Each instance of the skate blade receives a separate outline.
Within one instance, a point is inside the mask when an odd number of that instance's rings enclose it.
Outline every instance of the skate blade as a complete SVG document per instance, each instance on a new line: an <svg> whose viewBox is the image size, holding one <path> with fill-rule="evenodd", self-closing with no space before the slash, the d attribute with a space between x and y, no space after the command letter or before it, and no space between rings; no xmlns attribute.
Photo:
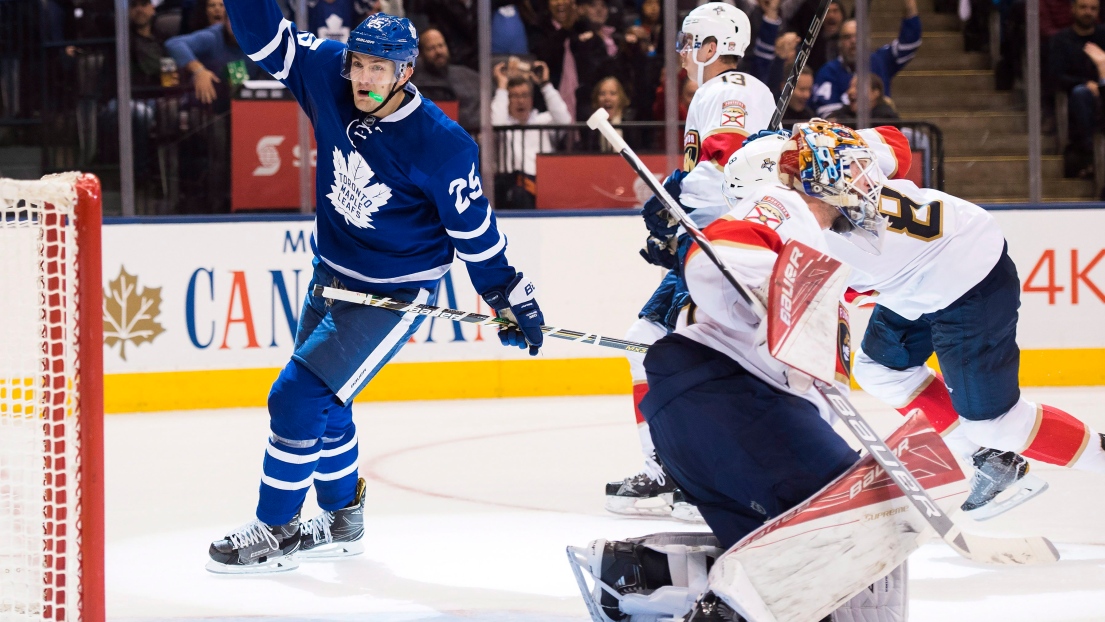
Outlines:
<svg viewBox="0 0 1105 622"><path fill-rule="evenodd" d="M233 575L244 574L266 574L290 571L298 567L299 563L295 558L287 556L281 556L263 563L244 565L230 565L217 562L210 559L205 566L207 571L217 574L229 574Z"/></svg>
<svg viewBox="0 0 1105 622"><path fill-rule="evenodd" d="M364 553L364 544L359 539L358 541L333 543L313 548L309 550L300 550L294 555L297 559L308 561L340 558L352 556Z"/></svg>
<svg viewBox="0 0 1105 622"><path fill-rule="evenodd" d="M688 504L680 503L674 505L671 513L671 517L683 522L699 524L705 524L705 520L695 506Z"/></svg>
<svg viewBox="0 0 1105 622"><path fill-rule="evenodd" d="M652 517L659 516L663 517L670 516L672 512L672 493L663 493L657 497L641 498L606 496L605 509L613 513L623 515L648 516Z"/></svg>
<svg viewBox="0 0 1105 622"><path fill-rule="evenodd" d="M1048 489L1049 483L1030 473L1016 482L1020 487L1011 494L1000 495L990 502L974 510L963 512L966 516L976 521L988 520L1005 513L1041 494Z"/></svg>

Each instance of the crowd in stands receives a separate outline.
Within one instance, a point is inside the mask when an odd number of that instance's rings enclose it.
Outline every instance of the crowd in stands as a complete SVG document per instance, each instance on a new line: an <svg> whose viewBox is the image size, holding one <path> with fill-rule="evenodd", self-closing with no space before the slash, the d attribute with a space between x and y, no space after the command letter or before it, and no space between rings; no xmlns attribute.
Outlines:
<svg viewBox="0 0 1105 622"><path fill-rule="evenodd" d="M645 151L664 149L662 128L643 129L637 122L663 122L665 110L663 0L492 0L491 39L492 48L491 121L495 128L495 148L497 197L510 197L504 204L530 208L536 174L535 155L565 150L599 152L611 149L607 142L590 132L554 127L582 122L598 107L606 108L615 123L631 123L619 130L633 148ZM141 97L158 90L176 99L176 110L203 109L200 122L179 123L189 136L197 133L197 126L215 128L244 80L267 77L238 48L221 0L129 0L131 83ZM408 17L421 34L419 61L412 80L432 102L454 102L458 122L476 137L481 123L477 0L306 0L308 30L317 37L344 41L351 29L373 12L383 11ZM1101 86L1105 81L1105 32L1097 0L1040 0L1045 129L1053 130L1057 101L1069 120L1066 171L1070 177L1092 175L1094 135L1101 124ZM783 117L787 125L818 115L853 124L856 116L856 28L851 1L834 0ZM819 0L728 0L749 15L754 38L738 68L760 79L778 96ZM965 50L990 50L990 11L1001 15L996 78L998 88L1009 88L1023 80L1024 0L972 0L966 3L955 0L935 0L938 10L958 11L965 18ZM916 0L901 0L902 16L895 39L870 53L870 115L876 119L895 119L894 76L913 59L924 40ZM113 0L43 0L44 35L51 40L84 40L113 35ZM224 191L229 180L219 180L211 190L209 160L191 171L185 161L227 152L228 130L209 130L203 139L222 141L218 146L182 145L181 197L198 191L202 196L171 207L172 211L229 210L229 204L201 194ZM21 68L4 57L0 61L2 105L9 113L20 108L11 96ZM165 131L157 106L142 103L134 108L136 134ZM114 111L114 88L77 88L89 102L99 97L99 118ZM679 72L678 117L683 120L696 88L693 75ZM702 0L675 0L680 18ZM87 51L77 44L63 49L78 62ZM276 0L293 21L296 0ZM136 136L136 147L147 148L142 137ZM554 125L546 131L525 126ZM81 81L88 81L84 64Z"/></svg>
<svg viewBox="0 0 1105 622"><path fill-rule="evenodd" d="M664 67L666 54L661 0L492 0L491 39L493 71L491 121L496 128L583 122L597 107L606 109L616 124L665 120ZM173 88L180 107L197 107L225 120L230 101L246 79L267 77L240 51L221 0L129 0L131 29L131 83L137 89ZM475 136L480 126L477 0L307 0L307 19L312 35L343 41L367 15L381 11L408 17L420 32L420 56L412 81L429 100L453 103L459 123ZM854 119L855 23L840 0L834 0L785 115L788 123L830 114L839 119ZM776 95L781 91L801 40L814 16L819 0L728 0L750 16L752 40L738 68L765 82ZM531 207L536 154L569 149L594 152L610 151L610 145L589 131L517 129L496 131L499 170L495 188L516 207ZM902 0L903 19L897 39L871 53L873 116L893 118L891 79L912 58L922 41L915 0ZM220 129L205 133L208 143L182 155L197 169L180 178L204 178L225 165L215 154L226 151L227 131ZM664 150L663 130L632 125L619 129L630 145L639 150ZM96 3L104 5L102 14L110 17L111 0L47 0L47 5L60 7L58 14L70 20L78 3L90 16ZM686 71L679 71L679 118L683 120L697 86ZM224 211L225 203L201 196L174 207L174 211ZM676 0L680 17L703 0ZM277 0L287 17L294 20L295 0ZM204 128L218 123L205 119Z"/></svg>

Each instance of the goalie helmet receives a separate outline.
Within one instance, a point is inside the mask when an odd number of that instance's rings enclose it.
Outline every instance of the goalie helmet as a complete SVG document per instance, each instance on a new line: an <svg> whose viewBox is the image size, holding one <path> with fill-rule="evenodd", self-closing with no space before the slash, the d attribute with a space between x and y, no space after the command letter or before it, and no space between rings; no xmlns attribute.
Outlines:
<svg viewBox="0 0 1105 622"><path fill-rule="evenodd" d="M353 54L358 53L393 61L395 65L395 81L399 80L404 70L415 66L415 60L418 55L418 38L416 30L409 20L405 18L379 13L369 17L350 32L346 49L343 53L343 66L341 75L349 80Z"/></svg>
<svg viewBox="0 0 1105 622"><path fill-rule="evenodd" d="M785 144L780 161L780 180L807 195L837 207L844 217L844 222L834 223L833 230L868 252L878 255L887 223L887 217L879 212L879 202L884 178L878 166L875 153L855 130L842 125L816 118L807 123L796 124L789 141Z"/></svg>
<svg viewBox="0 0 1105 622"><path fill-rule="evenodd" d="M749 142L733 153L724 167L724 176L723 195L730 210L749 194L754 187L763 184L779 184L779 162L783 147L789 138L781 134L762 136Z"/></svg>
<svg viewBox="0 0 1105 622"><path fill-rule="evenodd" d="M743 56L751 40L751 28L749 19L740 9L722 2L709 2L692 10L683 21L682 29L677 36L676 52L681 55L690 52L692 61L697 65L697 84L702 85L704 68L713 63L722 55ZM714 38L717 43L714 55L706 62L699 62L695 56L708 38Z"/></svg>

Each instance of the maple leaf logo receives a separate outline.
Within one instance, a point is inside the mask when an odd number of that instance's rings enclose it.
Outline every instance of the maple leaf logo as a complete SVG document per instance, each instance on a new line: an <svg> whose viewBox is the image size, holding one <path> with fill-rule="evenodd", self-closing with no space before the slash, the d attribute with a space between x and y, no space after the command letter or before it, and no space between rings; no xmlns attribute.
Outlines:
<svg viewBox="0 0 1105 622"><path fill-rule="evenodd" d="M326 195L338 213L343 215L347 223L359 228L373 228L371 215L379 210L391 197L391 189L384 183L370 183L376 174L357 151L351 152L347 158L343 156L339 148L335 147L333 155L334 171L334 182L331 187L331 192Z"/></svg>
<svg viewBox="0 0 1105 622"><path fill-rule="evenodd" d="M119 344L119 355L125 362L126 358L125 349L128 341L136 346L146 342L151 342L166 329L155 320L160 313L161 295L161 288L143 287L139 292L137 276L126 273L125 267L121 266L118 277L109 283L104 293L103 305L104 343L109 347Z"/></svg>

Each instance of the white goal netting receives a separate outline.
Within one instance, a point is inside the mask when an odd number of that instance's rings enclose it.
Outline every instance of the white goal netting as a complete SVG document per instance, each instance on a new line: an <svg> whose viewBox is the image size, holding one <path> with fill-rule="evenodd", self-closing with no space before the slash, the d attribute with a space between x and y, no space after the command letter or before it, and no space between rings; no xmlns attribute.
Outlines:
<svg viewBox="0 0 1105 622"><path fill-rule="evenodd" d="M78 285L77 253L80 243L75 226L79 174L69 173L31 181L0 180L0 621L80 620L80 484L81 472L80 449Z"/></svg>

